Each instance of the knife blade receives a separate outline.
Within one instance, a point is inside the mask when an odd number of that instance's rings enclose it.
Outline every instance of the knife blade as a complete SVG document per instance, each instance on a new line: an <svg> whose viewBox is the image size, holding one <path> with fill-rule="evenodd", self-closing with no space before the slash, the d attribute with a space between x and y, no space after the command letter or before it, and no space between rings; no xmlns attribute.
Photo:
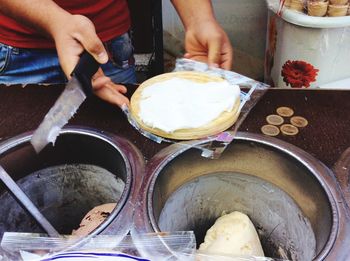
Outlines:
<svg viewBox="0 0 350 261"><path fill-rule="evenodd" d="M31 138L31 143L37 153L38 153L49 143L54 143L62 128L76 112L81 104L83 103L87 96L92 95L92 89L91 78L97 71L100 65L86 50L82 55L77 65L74 69L71 75L72 76L66 85L64 90L56 101L52 108L48 112L39 126L34 132Z"/></svg>

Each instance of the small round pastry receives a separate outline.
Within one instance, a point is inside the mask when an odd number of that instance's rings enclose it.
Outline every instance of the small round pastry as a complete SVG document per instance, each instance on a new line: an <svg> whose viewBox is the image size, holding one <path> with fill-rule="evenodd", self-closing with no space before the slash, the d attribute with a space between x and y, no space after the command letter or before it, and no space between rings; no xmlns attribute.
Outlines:
<svg viewBox="0 0 350 261"><path fill-rule="evenodd" d="M278 107L276 110L277 114L283 117L291 117L294 113L293 109L289 108L291 107L286 107L284 106L282 107Z"/></svg>
<svg viewBox="0 0 350 261"><path fill-rule="evenodd" d="M266 118L267 123L272 125L276 125L276 126L280 125L284 123L284 119L280 115L270 114L272 115L268 115Z"/></svg>
<svg viewBox="0 0 350 261"><path fill-rule="evenodd" d="M293 136L298 134L299 133L299 129L295 126L291 124L283 124L280 128L280 129L282 133L283 134L289 136Z"/></svg>
<svg viewBox="0 0 350 261"><path fill-rule="evenodd" d="M276 136L280 133L280 129L277 126L268 124L261 127L261 132L266 135L269 136Z"/></svg>
<svg viewBox="0 0 350 261"><path fill-rule="evenodd" d="M206 73L189 71L182 71L162 74L149 79L142 83L131 97L130 106L130 111L132 115L141 128L158 136L178 140L189 140L202 138L217 134L231 127L236 121L239 115L240 99L240 90L239 86L230 84L225 80L219 77L210 75Z"/></svg>
<svg viewBox="0 0 350 261"><path fill-rule="evenodd" d="M299 116L294 116L290 119L290 123L295 126L299 128L302 128L307 126L308 124L308 120L303 117Z"/></svg>

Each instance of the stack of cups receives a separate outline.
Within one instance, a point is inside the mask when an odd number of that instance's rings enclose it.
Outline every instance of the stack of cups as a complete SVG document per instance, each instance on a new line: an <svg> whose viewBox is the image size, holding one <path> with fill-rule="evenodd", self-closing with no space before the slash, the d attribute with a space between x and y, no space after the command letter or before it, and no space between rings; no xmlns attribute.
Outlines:
<svg viewBox="0 0 350 261"><path fill-rule="evenodd" d="M345 16L348 14L349 4L349 0L307 0L307 5L308 15L322 17L327 15L328 16L332 17L341 16Z"/></svg>
<svg viewBox="0 0 350 261"><path fill-rule="evenodd" d="M286 0L284 5L288 8L294 10L301 12L303 12L305 7L305 0Z"/></svg>
<svg viewBox="0 0 350 261"><path fill-rule="evenodd" d="M322 17L326 15L328 10L329 2L328 0L308 0L307 5L308 15L313 16ZM345 0L347 1L349 0Z"/></svg>
<svg viewBox="0 0 350 261"><path fill-rule="evenodd" d="M327 15L330 16L334 17L337 16L346 16L348 12L349 7L349 3L348 0L330 0L330 3L328 9Z"/></svg>

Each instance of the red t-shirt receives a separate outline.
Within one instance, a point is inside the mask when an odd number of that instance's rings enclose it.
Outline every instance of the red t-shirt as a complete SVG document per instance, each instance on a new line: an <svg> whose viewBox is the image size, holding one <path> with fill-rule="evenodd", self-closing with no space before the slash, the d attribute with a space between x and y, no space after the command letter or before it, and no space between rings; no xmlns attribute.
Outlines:
<svg viewBox="0 0 350 261"><path fill-rule="evenodd" d="M98 35L102 41L107 41L126 32L130 26L130 21L129 12L126 0L63 0L54 0L58 5L72 14L79 14L87 16L94 24ZM21 24L1 13L0 14L0 42L14 47L25 48L54 48L54 42L36 31L36 30Z"/></svg>

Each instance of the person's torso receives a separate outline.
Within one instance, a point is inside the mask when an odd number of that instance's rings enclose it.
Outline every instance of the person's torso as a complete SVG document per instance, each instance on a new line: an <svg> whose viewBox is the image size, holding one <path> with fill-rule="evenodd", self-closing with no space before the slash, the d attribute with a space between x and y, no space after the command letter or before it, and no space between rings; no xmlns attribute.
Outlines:
<svg viewBox="0 0 350 261"><path fill-rule="evenodd" d="M70 13L84 15L91 19L95 26L98 35L102 41L107 41L126 32L130 26L130 21L129 12L126 0L104 0L100 1L96 0L86 0L82 1L74 0L54 0L58 5ZM39 33L34 29L24 25L7 16L4 14L0 13L0 42L12 46L22 48L53 48L54 44L53 40L46 37Z"/></svg>

